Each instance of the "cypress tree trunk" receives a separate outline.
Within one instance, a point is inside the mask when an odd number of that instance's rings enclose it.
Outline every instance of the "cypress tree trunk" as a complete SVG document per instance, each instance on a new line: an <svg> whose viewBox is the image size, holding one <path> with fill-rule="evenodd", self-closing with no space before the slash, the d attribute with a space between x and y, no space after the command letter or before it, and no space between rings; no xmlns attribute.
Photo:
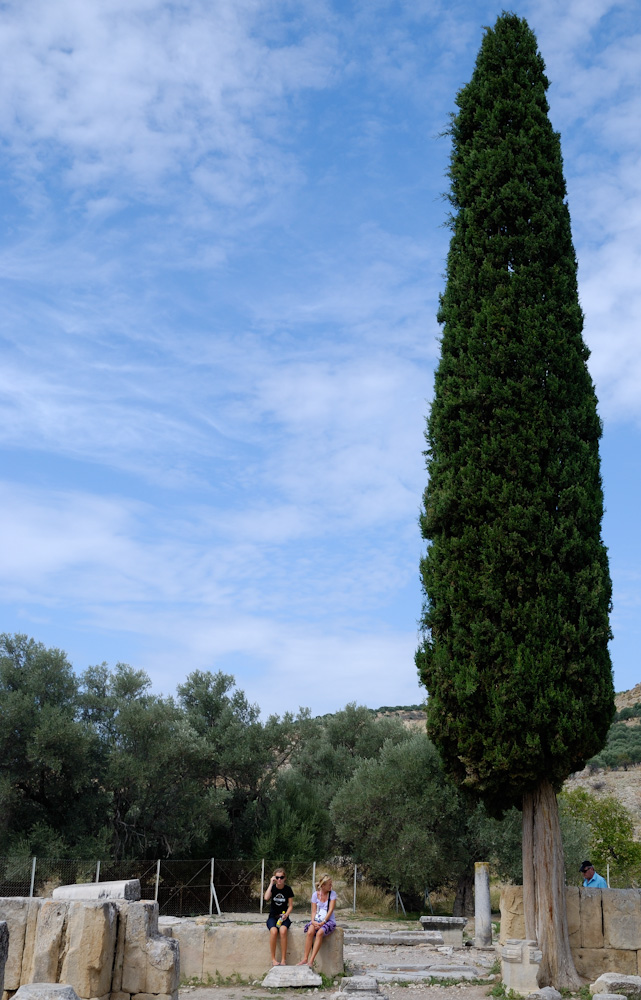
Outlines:
<svg viewBox="0 0 641 1000"><path fill-rule="evenodd" d="M578 990L582 983L576 971L570 949L566 906L564 861L556 795L550 783L544 779L535 790L524 795L523 804L523 867L524 909L527 937L536 940L542 952L539 985Z"/></svg>

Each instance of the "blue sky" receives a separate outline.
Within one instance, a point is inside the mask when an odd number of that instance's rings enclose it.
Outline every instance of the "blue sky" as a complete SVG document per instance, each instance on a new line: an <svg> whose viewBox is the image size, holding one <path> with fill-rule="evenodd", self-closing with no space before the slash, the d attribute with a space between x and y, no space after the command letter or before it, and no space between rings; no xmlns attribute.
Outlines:
<svg viewBox="0 0 641 1000"><path fill-rule="evenodd" d="M374 707L421 700L413 662L420 608L418 511L424 482L423 431L438 350L436 311L447 249L445 189L449 143L442 135L458 89L469 79L483 33L502 8L471 0L182 0L11 0L0 7L0 345L0 627L65 649L76 669L123 660L148 671L156 690L171 694L191 669L225 669L266 713L308 706L315 713L335 710L351 700ZM641 12L637 2L536 0L513 7L534 28L547 66L552 123L561 132L588 345L605 429L602 450L607 513L604 529L614 583L613 658L617 691L640 682L641 548L638 509L641 480Z"/></svg>

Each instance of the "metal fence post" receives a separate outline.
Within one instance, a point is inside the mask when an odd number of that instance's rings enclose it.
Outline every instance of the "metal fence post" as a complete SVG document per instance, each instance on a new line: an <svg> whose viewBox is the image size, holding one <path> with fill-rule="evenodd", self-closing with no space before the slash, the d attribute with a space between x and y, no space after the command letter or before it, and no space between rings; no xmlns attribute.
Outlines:
<svg viewBox="0 0 641 1000"><path fill-rule="evenodd" d="M261 878L260 901L260 914L262 915L263 911L264 891L265 860L263 857L261 865Z"/></svg>
<svg viewBox="0 0 641 1000"><path fill-rule="evenodd" d="M314 860L312 868L312 895L316 890L316 863Z"/></svg>
<svg viewBox="0 0 641 1000"><path fill-rule="evenodd" d="M214 874L214 858L210 858L210 889L209 912L210 917L213 912L213 896Z"/></svg>
<svg viewBox="0 0 641 1000"><path fill-rule="evenodd" d="M357 880L357 865L355 865L354 868L353 896L353 912L356 913L356 902Z"/></svg>
<svg viewBox="0 0 641 1000"><path fill-rule="evenodd" d="M96 883L100 881L100 873L101 861L99 860L97 861L96 872L95 881Z"/></svg>
<svg viewBox="0 0 641 1000"><path fill-rule="evenodd" d="M159 884L160 876L160 868L161 862L159 858L157 861L156 871L155 892L154 899L157 903L158 899Z"/></svg>
<svg viewBox="0 0 641 1000"><path fill-rule="evenodd" d="M36 866L36 862L37 860L35 855L32 860L32 866L30 886L30 890L29 897L33 899L35 878Z"/></svg>

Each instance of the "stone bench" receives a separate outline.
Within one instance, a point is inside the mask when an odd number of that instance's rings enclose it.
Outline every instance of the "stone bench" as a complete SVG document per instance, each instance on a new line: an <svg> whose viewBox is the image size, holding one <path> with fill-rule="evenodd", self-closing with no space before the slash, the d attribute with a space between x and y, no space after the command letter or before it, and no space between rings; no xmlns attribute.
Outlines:
<svg viewBox="0 0 641 1000"><path fill-rule="evenodd" d="M219 923L208 917L194 919L163 917L159 921L159 931L176 939L180 946L181 981L211 982L237 975L243 979L262 978L271 966L269 933L264 923L247 925L228 923ZM324 940L315 963L316 970L331 978L343 972L343 928L338 928ZM303 958L305 938L303 923L293 922L288 932L287 965L294 966ZM275 954L280 960L280 943Z"/></svg>
<svg viewBox="0 0 641 1000"><path fill-rule="evenodd" d="M419 917L419 923L424 931L437 931L442 935L444 944L448 946L459 947L463 947L463 931L467 923L467 918L463 917L436 916L430 915Z"/></svg>

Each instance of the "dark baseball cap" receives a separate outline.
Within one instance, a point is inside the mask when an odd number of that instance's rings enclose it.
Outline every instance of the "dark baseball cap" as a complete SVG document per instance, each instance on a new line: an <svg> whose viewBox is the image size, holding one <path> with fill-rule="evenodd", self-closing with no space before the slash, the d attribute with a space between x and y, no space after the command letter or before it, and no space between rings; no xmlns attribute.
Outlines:
<svg viewBox="0 0 641 1000"><path fill-rule="evenodd" d="M593 867L592 862L588 860L584 860L586 861L583 861L580 867L580 872L584 872L588 869Z"/></svg>

